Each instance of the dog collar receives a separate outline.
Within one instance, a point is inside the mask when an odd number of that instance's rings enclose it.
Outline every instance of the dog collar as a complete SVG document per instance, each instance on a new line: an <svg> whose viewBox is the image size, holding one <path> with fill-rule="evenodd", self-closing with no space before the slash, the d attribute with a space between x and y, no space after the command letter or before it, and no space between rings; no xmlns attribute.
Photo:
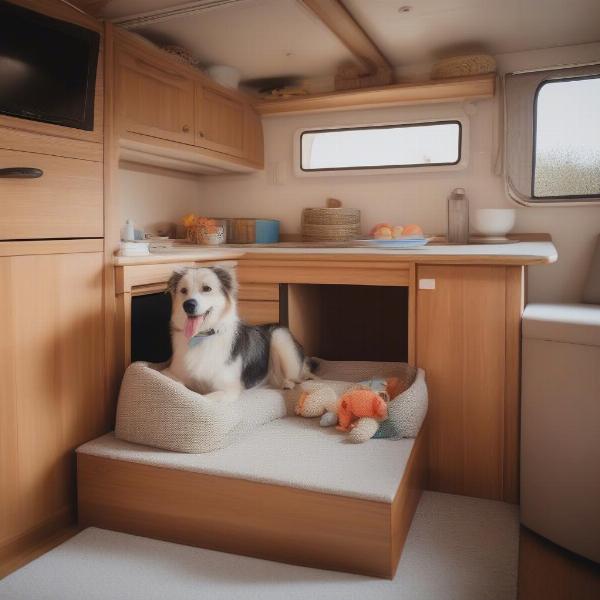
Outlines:
<svg viewBox="0 0 600 600"><path fill-rule="evenodd" d="M199 333L189 339L188 344L189 347L192 348L196 346L202 342L204 338L209 337L216 334L216 332L214 329L210 329Z"/></svg>

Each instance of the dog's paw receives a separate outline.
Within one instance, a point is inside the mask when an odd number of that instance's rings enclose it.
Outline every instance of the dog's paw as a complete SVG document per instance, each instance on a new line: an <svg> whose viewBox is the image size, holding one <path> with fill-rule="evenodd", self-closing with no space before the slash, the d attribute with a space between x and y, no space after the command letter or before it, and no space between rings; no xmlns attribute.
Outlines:
<svg viewBox="0 0 600 600"><path fill-rule="evenodd" d="M294 381L287 379L289 380L284 380L282 384L282 389L287 390L291 390L295 388L296 384Z"/></svg>

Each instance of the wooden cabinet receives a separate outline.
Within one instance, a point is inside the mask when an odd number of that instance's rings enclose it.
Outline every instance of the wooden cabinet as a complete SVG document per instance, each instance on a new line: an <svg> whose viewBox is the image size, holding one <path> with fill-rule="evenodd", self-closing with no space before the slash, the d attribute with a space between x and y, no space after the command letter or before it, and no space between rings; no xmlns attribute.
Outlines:
<svg viewBox="0 0 600 600"><path fill-rule="evenodd" d="M194 83L177 65L167 60L161 60L156 56L148 56L136 48L121 45L117 54L118 74L118 91L117 100L122 126L126 131L187 144L194 144Z"/></svg>
<svg viewBox="0 0 600 600"><path fill-rule="evenodd" d="M177 62L163 52L142 43L125 32L115 32L115 77L116 88L114 100L115 121L124 157L129 160L192 172L251 172L264 166L262 124L248 97L241 92L220 86L192 67Z"/></svg>
<svg viewBox="0 0 600 600"><path fill-rule="evenodd" d="M103 190L102 185L103 163L31 152L0 149L0 169L28 167L42 171L42 176L36 178L0 177L0 196L3 200L0 209L0 240L103 237Z"/></svg>
<svg viewBox="0 0 600 600"><path fill-rule="evenodd" d="M196 88L196 145L233 156L243 157L245 149L244 143L245 133L245 104L234 96L218 89L197 83Z"/></svg>
<svg viewBox="0 0 600 600"><path fill-rule="evenodd" d="M109 425L109 408L106 401L104 375L103 252L7 256L0 257L0 332L1 361L0 367L0 558L16 554L41 535L69 522L74 517L75 447L107 430Z"/></svg>
<svg viewBox="0 0 600 600"><path fill-rule="evenodd" d="M103 24L97 20L72 7L66 2L57 2L53 0L9 0L13 3L33 11L44 14L56 19L69 22L98 32L101 36L96 76L96 82L94 100L94 118L93 127L91 131L23 118L0 114L0 126L54 137L85 141L97 144L102 143L103 139L104 115L104 53ZM3 81L1 85L5 86L7 82Z"/></svg>
<svg viewBox="0 0 600 600"><path fill-rule="evenodd" d="M245 121L244 156L250 163L260 168L264 168L264 150L263 129L260 115L250 106L246 106Z"/></svg>
<svg viewBox="0 0 600 600"><path fill-rule="evenodd" d="M430 394L429 415L429 460L430 488L440 491L495 499L516 500L518 478L515 474L518 450L518 387L513 380L518 374L519 332L521 303L515 300L522 292L519 276L522 267L486 266L417 266L416 345L416 364L425 370Z"/></svg>

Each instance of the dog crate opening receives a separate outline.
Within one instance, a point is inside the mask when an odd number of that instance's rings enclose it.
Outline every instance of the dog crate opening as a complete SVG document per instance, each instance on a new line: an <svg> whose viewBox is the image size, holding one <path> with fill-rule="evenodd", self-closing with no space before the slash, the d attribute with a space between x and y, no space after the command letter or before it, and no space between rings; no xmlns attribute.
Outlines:
<svg viewBox="0 0 600 600"><path fill-rule="evenodd" d="M287 316L287 324L296 338L303 346L306 354L330 360L408 361L408 287L391 286L288 284L286 297L281 299L287 303L287 310L281 312Z"/></svg>
<svg viewBox="0 0 600 600"><path fill-rule="evenodd" d="M307 355L333 360L408 361L408 287L390 286L333 285L315 284L290 284L280 286L279 299L279 320L275 311L256 311L248 308L249 302L239 302L240 317L253 324L277 321L289 327L295 337L303 347ZM131 361L165 362L170 360L172 352L169 327L171 308L170 294L155 293L132 297L131 322Z"/></svg>
<svg viewBox="0 0 600 600"><path fill-rule="evenodd" d="M160 363L170 360L172 353L170 334L171 302L170 294L160 293L155 293L133 297L131 309L131 361L146 361Z"/></svg>

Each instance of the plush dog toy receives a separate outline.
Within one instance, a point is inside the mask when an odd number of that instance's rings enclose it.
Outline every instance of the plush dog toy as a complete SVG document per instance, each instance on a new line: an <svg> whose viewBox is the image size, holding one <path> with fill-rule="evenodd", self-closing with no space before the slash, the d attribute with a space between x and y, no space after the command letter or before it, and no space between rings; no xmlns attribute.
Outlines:
<svg viewBox="0 0 600 600"><path fill-rule="evenodd" d="M387 418L388 412L386 402L390 399L386 392L377 393L370 389L354 389L347 392L340 398L338 412L339 425L337 426L338 430L350 432L349 437L350 441L357 443L362 443L374 436L379 427L379 422Z"/></svg>
<svg viewBox="0 0 600 600"><path fill-rule="evenodd" d="M386 400L390 400L385 392L379 394L369 389L353 389L343 394L339 401L338 412L338 424L337 429L341 431L348 431L352 429L355 419L369 417L382 420L387 417L387 409Z"/></svg>
<svg viewBox="0 0 600 600"><path fill-rule="evenodd" d="M377 392L364 383L351 385L341 394L329 385L315 382L310 382L297 400L294 411L297 415L307 417L321 417L320 426L332 426L338 424L338 429L349 433L349 440L358 443L366 441L375 435L379 427L380 421L387 417L387 407L386 402L389 398L388 393L384 390Z"/></svg>

